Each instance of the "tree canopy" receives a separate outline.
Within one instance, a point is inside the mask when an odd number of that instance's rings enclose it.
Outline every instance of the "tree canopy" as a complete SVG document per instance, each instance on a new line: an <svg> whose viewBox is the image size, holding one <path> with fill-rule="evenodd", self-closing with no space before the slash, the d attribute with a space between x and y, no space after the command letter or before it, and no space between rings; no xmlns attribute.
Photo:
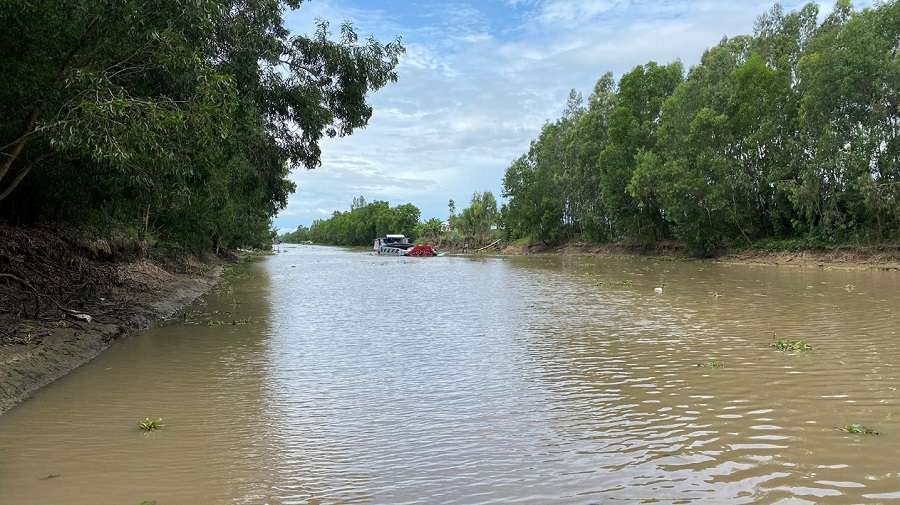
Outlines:
<svg viewBox="0 0 900 505"><path fill-rule="evenodd" d="M290 34L284 25L284 11L300 8L301 0L136 0L61 2L48 0L8 0L0 13L0 81L0 217L15 222L50 220L97 226L117 226L191 245L250 245L270 240L271 217L285 206L294 186L286 177L292 168L315 168L321 163L320 139L346 135L366 126L373 112L366 96L398 78L395 70L404 48L398 40L385 44L373 39L360 41L352 25L343 23L335 39L327 22L320 19L313 35Z"/></svg>
<svg viewBox="0 0 900 505"><path fill-rule="evenodd" d="M343 212L335 211L330 218L315 220L306 233L307 239L319 244L346 246L371 246L375 238L383 237L387 234L402 234L414 241L421 233L420 219L421 213L417 207L409 203L391 207L388 202L378 200L367 204L363 197L353 199L351 210ZM284 240L290 242L300 237L301 228L291 234L286 234Z"/></svg>
<svg viewBox="0 0 900 505"><path fill-rule="evenodd" d="M644 244L676 238L701 255L720 248L773 243L819 245L853 242L876 243L900 239L900 1L884 2L856 11L847 0L838 0L832 12L820 21L818 4L810 3L798 11L785 13L779 4L759 17L753 34L726 38L703 54L700 63L685 73L681 63L637 65L614 83L610 73L602 76L584 108L573 90L561 119L546 124L527 152L508 165L503 181L502 221L508 238L550 242L571 238Z"/></svg>

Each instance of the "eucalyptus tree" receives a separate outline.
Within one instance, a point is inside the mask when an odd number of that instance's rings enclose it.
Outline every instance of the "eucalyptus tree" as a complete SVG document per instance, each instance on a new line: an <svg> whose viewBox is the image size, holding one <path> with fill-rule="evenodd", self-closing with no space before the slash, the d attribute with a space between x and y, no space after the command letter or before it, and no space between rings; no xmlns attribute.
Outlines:
<svg viewBox="0 0 900 505"><path fill-rule="evenodd" d="M504 222L508 227L509 236L527 237L544 242L555 242L572 236L576 232L579 203L579 187L581 183L575 164L575 159L567 145L570 140L570 131L585 113L582 95L574 90L570 90L563 115L558 120L545 122L537 139L531 142L527 155L515 161L508 169L504 177L503 196L512 199L504 209Z"/></svg>
<svg viewBox="0 0 900 505"><path fill-rule="evenodd" d="M732 120L739 108L734 95L733 75L735 70L745 56L746 38L738 38L724 41L704 54L700 65L692 68L686 81L678 87L662 108L657 144L654 149L641 149L636 156L637 166L629 185L629 193L638 200L656 199L675 236L700 253L721 245L729 233L729 228L747 217L747 194L738 192L738 188L746 189L750 184L739 165L740 137Z"/></svg>
<svg viewBox="0 0 900 505"><path fill-rule="evenodd" d="M800 183L794 192L795 202L810 229L827 240L866 239L872 230L876 239L897 238L900 213L898 201L900 133L897 111L900 106L900 58L897 53L900 36L900 2L889 2L854 12L849 2L840 0L809 42L807 51L798 63L798 88L802 96L800 124L803 146L803 165Z"/></svg>
<svg viewBox="0 0 900 505"><path fill-rule="evenodd" d="M509 201L501 207L501 216L504 226L504 233L508 241L528 237L536 230L538 204L537 199L537 192L534 186L535 173L533 163L529 158L527 154L523 154L509 165L505 170L502 182L502 196Z"/></svg>
<svg viewBox="0 0 900 505"><path fill-rule="evenodd" d="M529 152L512 162L504 174L502 196L508 199L508 203L502 208L502 217L508 239L527 238L536 241L551 243L564 239L564 203L565 199L559 184L559 178L554 176L555 163L558 159L558 136L559 125L549 122L544 125L540 138L531 142Z"/></svg>
<svg viewBox="0 0 900 505"><path fill-rule="evenodd" d="M587 109L575 118L564 133L566 157L571 167L570 204L575 230L590 241L599 242L609 238L609 220L605 214L602 197L602 186L599 167L599 155L609 144L608 130L610 117L616 106L615 81L611 72L606 72L596 83L588 101Z"/></svg>
<svg viewBox="0 0 900 505"><path fill-rule="evenodd" d="M610 224L610 235L613 240L645 242L651 242L665 238L667 234L666 225L653 191L648 188L639 192L642 198L635 198L636 192L628 191L628 185L632 180L636 166L636 157L640 152L653 149L657 141L656 136L663 102L684 79L684 70L680 61L676 61L662 67L655 62L639 65L620 78L616 98L616 106L609 117L607 133L609 141L600 153L598 162L602 201Z"/></svg>
<svg viewBox="0 0 900 505"><path fill-rule="evenodd" d="M286 232L281 236L281 240L285 243L301 243L310 240L309 232L309 228L304 225L299 225L295 231L291 232Z"/></svg>
<svg viewBox="0 0 900 505"><path fill-rule="evenodd" d="M323 244L346 246L370 246L375 238L391 233L401 233L412 239L416 239L421 227L419 221L421 213L417 207L408 203L391 208L388 202L376 200L361 207L356 206L360 201L355 199L354 208L349 211L335 211L330 218L314 221L308 232L311 241Z"/></svg>
<svg viewBox="0 0 900 505"><path fill-rule="evenodd" d="M751 57L736 73L736 78L746 145L755 147L748 150L748 154L759 167L766 184L758 189L765 195L764 213L769 222L769 232L775 239L805 234L809 230L797 211L793 196L799 183L804 150L801 144L799 118L802 95L798 90L798 66L818 28L819 6L810 2L797 11L785 13L779 4L757 18L753 36L750 42Z"/></svg>
<svg viewBox="0 0 900 505"><path fill-rule="evenodd" d="M158 2L91 0L61 3L50 0L9 0L0 13L0 78L7 84L0 89L0 152L0 214L13 215L21 204L33 203L44 217L77 217L92 213L129 223L142 220L144 226L187 236L240 236L242 226L255 235L285 203L293 187L286 177L289 169L318 167L321 157L319 142L325 136L345 136L366 125L373 112L366 95L395 80L399 55L405 50L398 40L385 45L371 38L361 42L352 26L344 24L336 41L323 20L312 35L292 35L284 28L283 11L300 7L301 0L162 0ZM71 180L82 183L77 187L60 183Z"/></svg>
<svg viewBox="0 0 900 505"><path fill-rule="evenodd" d="M490 191L474 192L468 207L464 208L458 217L457 223L461 233L466 240L470 239L477 244L482 244L494 240L493 230L499 223L499 212L496 199Z"/></svg>

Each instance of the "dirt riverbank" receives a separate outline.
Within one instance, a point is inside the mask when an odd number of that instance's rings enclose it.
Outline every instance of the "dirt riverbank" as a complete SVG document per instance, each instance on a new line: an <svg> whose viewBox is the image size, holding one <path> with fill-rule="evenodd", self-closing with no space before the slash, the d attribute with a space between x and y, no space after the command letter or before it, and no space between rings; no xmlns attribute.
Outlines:
<svg viewBox="0 0 900 505"><path fill-rule="evenodd" d="M574 242L556 246L536 245L528 247L516 246L506 246L498 253L503 254L552 254L575 255L599 255L623 257L652 257L669 260L703 261L810 268L833 268L857 270L900 270L900 246L883 246L879 247L849 246L839 247L829 250L785 251L775 251L753 250L737 252L726 252L707 258L700 259L692 256L688 250L678 244L670 243L657 244L650 246L601 245Z"/></svg>
<svg viewBox="0 0 900 505"><path fill-rule="evenodd" d="M37 390L94 358L118 338L132 334L160 319L171 315L211 289L217 282L223 261L212 258L204 262L185 252L159 249L137 254L134 249L142 246L131 241L90 240L60 230L15 228L0 225L0 413L4 412Z"/></svg>

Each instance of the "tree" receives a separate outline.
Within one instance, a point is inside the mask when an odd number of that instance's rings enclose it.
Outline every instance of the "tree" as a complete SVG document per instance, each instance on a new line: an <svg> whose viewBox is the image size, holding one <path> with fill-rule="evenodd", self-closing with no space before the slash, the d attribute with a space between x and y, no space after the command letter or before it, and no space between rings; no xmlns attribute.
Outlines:
<svg viewBox="0 0 900 505"><path fill-rule="evenodd" d="M391 208L387 202L377 200L362 207L355 208L347 212L335 211L329 219L315 221L309 231L310 240L323 244L346 246L370 246L375 238L384 236L389 233L398 233L403 234L413 240L418 237L421 226L419 222L420 210L412 204L404 204Z"/></svg>
<svg viewBox="0 0 900 505"><path fill-rule="evenodd" d="M609 144L608 130L610 118L616 103L615 82L611 73L607 72L596 83L593 91L588 100L588 107L565 131L563 141L565 143L566 157L571 168L570 201L572 219L575 230L590 241L601 241L609 238L609 220L604 211L600 173L598 164L600 154Z"/></svg>
<svg viewBox="0 0 900 505"><path fill-rule="evenodd" d="M332 40L327 22L320 22L315 34L293 36L283 27L282 10L299 7L301 0L165 0L151 4L135 0L67 2L12 0L0 12L0 77L6 84L0 91L0 215L21 219L47 218L106 221L111 218L184 237L249 237L268 229L271 216L283 207L293 186L286 178L289 168L315 168L320 162L319 142L323 136L347 135L366 125L373 111L366 101L367 94L395 80L399 55L405 50L398 40L384 45L373 39L360 42L351 24L341 25L339 40ZM60 183L75 179L85 186ZM40 211L27 216L21 209Z"/></svg>
<svg viewBox="0 0 900 505"><path fill-rule="evenodd" d="M900 36L900 3L892 1L854 14L848 1L840 0L808 43L806 53L799 59L797 88L801 96L799 123L803 155L799 182L792 187L791 195L808 228L826 240L864 239L873 232L878 239L897 236L898 194L896 187L900 177L897 154L900 150L900 134L897 117L900 58L897 51L897 41Z"/></svg>
<svg viewBox="0 0 900 505"><path fill-rule="evenodd" d="M458 223L462 233L468 243L483 244L494 240L492 231L497 224L499 217L496 199L490 191L474 192L469 206L465 208L459 216Z"/></svg>
<svg viewBox="0 0 900 505"><path fill-rule="evenodd" d="M456 221L457 217L456 212L456 205L453 199L450 199L448 203L448 211L449 215L448 219L448 223L450 230L454 230L456 227Z"/></svg>
<svg viewBox="0 0 900 505"><path fill-rule="evenodd" d="M627 189L636 168L636 156L643 150L653 150L657 141L656 136L663 102L683 80L683 65L677 61L663 67L653 62L638 66L621 77L618 86L617 105L609 117L608 137L610 142L600 153L598 161L600 172L601 195L610 223L611 237L615 240L650 242L665 238L667 233L665 220L652 191L641 192L639 200Z"/></svg>
<svg viewBox="0 0 900 505"><path fill-rule="evenodd" d="M302 243L310 240L310 229L303 225L299 225L297 229L293 232L287 232L282 235L281 240L285 243Z"/></svg>
<svg viewBox="0 0 900 505"><path fill-rule="evenodd" d="M419 237L431 242L438 242L441 236L443 225L442 221L438 218L430 218L430 219L421 224Z"/></svg>

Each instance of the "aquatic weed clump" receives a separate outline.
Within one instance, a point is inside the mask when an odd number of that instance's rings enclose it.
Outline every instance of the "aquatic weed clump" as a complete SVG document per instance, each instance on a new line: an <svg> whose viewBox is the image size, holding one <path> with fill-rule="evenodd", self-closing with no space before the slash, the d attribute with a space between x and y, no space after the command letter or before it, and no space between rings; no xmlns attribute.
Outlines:
<svg viewBox="0 0 900 505"><path fill-rule="evenodd" d="M778 339L777 336L773 335L773 341L770 345L777 350L786 351L804 351L813 349L812 345L802 341L798 341L783 339Z"/></svg>
<svg viewBox="0 0 900 505"><path fill-rule="evenodd" d="M863 426L857 423L856 423L841 427L838 430L853 434L872 435L881 435L876 430L870 427Z"/></svg>
<svg viewBox="0 0 900 505"><path fill-rule="evenodd" d="M147 431L152 431L157 430L163 427L162 422L162 418L153 419L147 418L143 421L139 422L139 426L142 430Z"/></svg>

